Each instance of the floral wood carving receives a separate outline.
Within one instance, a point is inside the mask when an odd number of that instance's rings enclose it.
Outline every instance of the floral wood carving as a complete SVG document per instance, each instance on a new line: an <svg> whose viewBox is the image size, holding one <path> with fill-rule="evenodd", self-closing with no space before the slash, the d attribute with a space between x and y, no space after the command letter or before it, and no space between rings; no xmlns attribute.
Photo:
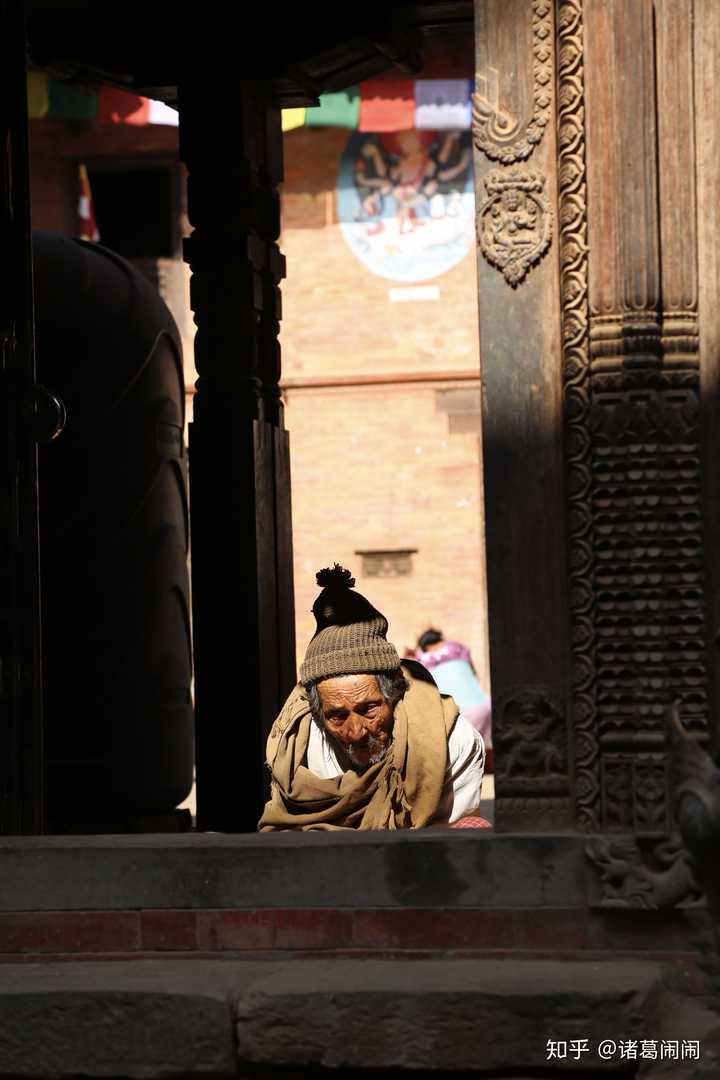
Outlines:
<svg viewBox="0 0 720 1080"><path fill-rule="evenodd" d="M541 140L551 114L553 72L552 67L552 8L550 0L532 0L533 66L533 111L531 119L522 133L518 136L519 122L500 107L497 89L497 80L492 78L493 72L479 73L477 79L477 89L473 96L473 137L476 147L493 160L508 164L527 159Z"/></svg>
<svg viewBox="0 0 720 1080"><path fill-rule="evenodd" d="M586 846L586 855L600 872L601 897L595 906L606 909L665 909L690 906L699 903L702 897L702 891L695 877L690 855L679 837L674 836L659 843L650 850L643 849L633 837L614 840L596 840Z"/></svg>
<svg viewBox="0 0 720 1080"><path fill-rule="evenodd" d="M487 196L477 215L478 240L481 250L487 261L501 271L509 284L515 287L523 280L534 263L538 262L549 247L552 235L552 218L550 209L544 195L545 178L538 173L515 168L507 171L492 170L484 179Z"/></svg>
<svg viewBox="0 0 720 1080"><path fill-rule="evenodd" d="M563 380L566 470L569 507L568 522L570 599L572 627L572 698L575 757L576 816L579 829L599 831L600 777L596 696L594 558L590 413L590 361L589 356L588 245L584 105L583 26L582 0L565 0L558 8L558 197L562 322Z"/></svg>

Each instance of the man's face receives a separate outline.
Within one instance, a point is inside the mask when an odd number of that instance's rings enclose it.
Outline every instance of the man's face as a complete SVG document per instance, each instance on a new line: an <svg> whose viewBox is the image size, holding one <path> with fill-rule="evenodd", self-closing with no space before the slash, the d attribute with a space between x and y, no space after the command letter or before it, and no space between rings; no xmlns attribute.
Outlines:
<svg viewBox="0 0 720 1080"><path fill-rule="evenodd" d="M326 733L338 744L354 768L362 770L380 760L386 753L391 741L393 710L384 700L375 676L368 674L338 676L324 680L318 684L317 688L322 708L323 724Z"/></svg>

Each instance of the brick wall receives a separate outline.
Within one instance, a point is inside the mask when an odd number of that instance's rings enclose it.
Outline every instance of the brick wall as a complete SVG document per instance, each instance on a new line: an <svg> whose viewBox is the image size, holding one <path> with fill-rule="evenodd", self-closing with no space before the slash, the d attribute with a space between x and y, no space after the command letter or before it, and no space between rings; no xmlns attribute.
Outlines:
<svg viewBox="0 0 720 1080"><path fill-rule="evenodd" d="M428 625L440 625L448 635L469 643L480 669L485 657L485 615L482 599L484 582L481 540L481 487L478 466L478 435L470 433L450 435L447 414L438 411L435 394L447 383L426 383L297 390L288 394L287 423L291 433L298 644L302 651L315 629L310 609L317 593L314 570L337 561L354 569L358 587L389 618L390 636L402 653ZM409 577L364 578L358 550L416 548Z"/></svg>
<svg viewBox="0 0 720 1080"><path fill-rule="evenodd" d="M479 402L479 355L475 259L473 250L444 275L424 284L438 286L438 300L393 302L389 290L398 283L372 273L352 254L338 222L335 189L339 160L350 133L335 129L301 128L286 135L282 247L287 257L288 275L283 287L282 343L287 425L291 440L298 648L300 657L315 625L309 610L317 592L313 573L336 560L353 569L359 587L389 617L391 638L402 653L429 624L470 645L481 680L488 686L479 411L453 427L437 394L458 387L471 388ZM357 550L413 548L412 575L392 578L364 577Z"/></svg>

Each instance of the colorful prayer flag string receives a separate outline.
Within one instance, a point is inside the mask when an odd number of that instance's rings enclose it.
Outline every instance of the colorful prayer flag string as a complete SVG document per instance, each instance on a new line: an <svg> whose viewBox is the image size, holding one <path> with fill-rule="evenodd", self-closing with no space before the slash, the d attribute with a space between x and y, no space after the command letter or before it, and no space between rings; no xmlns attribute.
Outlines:
<svg viewBox="0 0 720 1080"><path fill-rule="evenodd" d="M337 127L364 132L395 132L413 128L423 130L469 130L471 122L471 98L473 83L471 79L439 79L417 80L401 79L372 79L341 92L321 95L319 107L282 110L283 131L290 131L302 126L313 127Z"/></svg>

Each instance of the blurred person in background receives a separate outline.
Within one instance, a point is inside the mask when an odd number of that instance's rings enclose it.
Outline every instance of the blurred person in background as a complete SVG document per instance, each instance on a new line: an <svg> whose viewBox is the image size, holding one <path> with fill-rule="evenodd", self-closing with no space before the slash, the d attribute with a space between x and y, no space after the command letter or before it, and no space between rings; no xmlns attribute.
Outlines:
<svg viewBox="0 0 720 1080"><path fill-rule="evenodd" d="M415 658L430 671L441 693L452 697L464 718L488 741L491 733L491 699L478 680L469 649L461 643L453 640L445 640L441 631L430 627L418 639Z"/></svg>

